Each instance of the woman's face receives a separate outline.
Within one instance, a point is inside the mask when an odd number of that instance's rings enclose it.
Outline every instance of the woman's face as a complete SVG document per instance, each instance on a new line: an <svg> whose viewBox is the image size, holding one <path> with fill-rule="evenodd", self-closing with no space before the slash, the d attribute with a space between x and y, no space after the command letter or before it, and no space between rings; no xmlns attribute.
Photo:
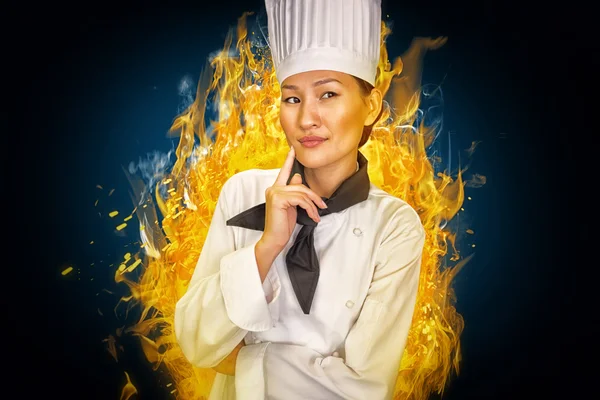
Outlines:
<svg viewBox="0 0 600 400"><path fill-rule="evenodd" d="M289 143L294 147L297 159L307 168L319 168L345 162L354 165L364 126L372 124L379 113L381 105L380 91L374 90L367 97L362 93L356 78L348 74L332 71L319 70L300 73L289 77L281 84L282 98L280 112L280 121Z"/></svg>

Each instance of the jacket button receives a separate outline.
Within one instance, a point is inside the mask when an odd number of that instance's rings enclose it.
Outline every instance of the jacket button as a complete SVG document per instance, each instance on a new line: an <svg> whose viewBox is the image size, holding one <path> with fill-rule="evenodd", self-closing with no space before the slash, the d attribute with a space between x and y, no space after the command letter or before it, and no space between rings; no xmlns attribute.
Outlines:
<svg viewBox="0 0 600 400"><path fill-rule="evenodd" d="M337 352L333 352L333 356L335 357L339 357L339 353L336 351Z"/></svg>
<svg viewBox="0 0 600 400"><path fill-rule="evenodd" d="M355 236L360 237L362 234L363 233L361 229L357 227L358 228L354 228L353 232Z"/></svg>
<svg viewBox="0 0 600 400"><path fill-rule="evenodd" d="M350 300L348 300L345 305L346 305L347 308L352 308L354 304L354 302Z"/></svg>

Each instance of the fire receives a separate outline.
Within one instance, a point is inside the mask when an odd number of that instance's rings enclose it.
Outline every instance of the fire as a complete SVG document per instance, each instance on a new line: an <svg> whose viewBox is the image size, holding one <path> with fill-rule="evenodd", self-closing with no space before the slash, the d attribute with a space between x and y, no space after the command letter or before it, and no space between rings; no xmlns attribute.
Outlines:
<svg viewBox="0 0 600 400"><path fill-rule="evenodd" d="M267 47L258 45L248 37L247 14L238 20L235 45L232 32L227 38L223 50L210 61L211 72L203 71L193 103L173 120L171 132L179 141L173 168L149 188L132 176L130 181L137 196L135 214L139 222L141 245L137 254L126 254L115 272L115 281L126 285L130 292L120 303L141 309L141 317L121 333L139 336L144 353L154 369L165 368L172 379L174 396L180 399L207 399L215 371L197 368L187 362L176 342L173 326L175 304L183 294L195 268L222 185L233 173L252 168L279 168L285 158L288 148L278 120L279 86L271 66ZM458 373L460 358L460 337L464 323L453 304L455 300L451 280L469 258L462 257L454 245L457 233L450 230L448 223L463 206L465 185L460 170L456 177L436 171L425 151L435 138L435 129L418 120L419 97L415 96L400 107L388 107L374 129L370 140L361 150L369 161L369 172L372 182L386 191L407 201L418 211L427 233L418 298L413 323L399 371L395 399L424 399L434 392L442 393L453 372ZM379 70L377 85L384 93L389 91L402 69L402 62L389 63L384 39L392 32L383 24ZM205 121L209 99L218 105L218 116L208 127ZM123 398L128 398L134 390L128 376ZM454 265L447 265L446 255Z"/></svg>
<svg viewBox="0 0 600 400"><path fill-rule="evenodd" d="M127 400L131 398L133 396L138 393L137 390L130 380L129 373L125 372L126 379L126 383L124 387L123 388L120 398L120 400Z"/></svg>

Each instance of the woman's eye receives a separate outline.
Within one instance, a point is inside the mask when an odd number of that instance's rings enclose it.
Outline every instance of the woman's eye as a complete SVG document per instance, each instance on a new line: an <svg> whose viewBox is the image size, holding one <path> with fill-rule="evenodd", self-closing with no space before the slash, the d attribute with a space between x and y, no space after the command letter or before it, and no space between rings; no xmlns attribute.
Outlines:
<svg viewBox="0 0 600 400"><path fill-rule="evenodd" d="M336 93L332 92L327 92L323 94L322 98L331 98L337 95Z"/></svg>
<svg viewBox="0 0 600 400"><path fill-rule="evenodd" d="M296 97L289 97L285 99L284 98L284 102L292 104L295 104L299 102L299 99Z"/></svg>

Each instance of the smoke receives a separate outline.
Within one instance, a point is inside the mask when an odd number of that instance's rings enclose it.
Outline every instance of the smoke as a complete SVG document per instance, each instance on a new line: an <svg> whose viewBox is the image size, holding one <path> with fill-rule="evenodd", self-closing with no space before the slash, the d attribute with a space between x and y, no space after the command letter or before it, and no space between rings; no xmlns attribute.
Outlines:
<svg viewBox="0 0 600 400"><path fill-rule="evenodd" d="M415 126L416 129L422 124L427 127L428 131L432 132L433 137L432 141L427 150L427 153L433 167L435 173L447 171L451 170L451 155L452 151L451 140L451 132L446 132L447 136L445 139L442 134L443 130L444 110L444 100L441 86L432 84L426 84L422 86L420 96L420 106L417 112L417 116Z"/></svg>
<svg viewBox="0 0 600 400"><path fill-rule="evenodd" d="M143 202L146 197L152 190L155 187L156 183L163 179L172 166L171 157L173 153L173 149L168 152L164 153L157 151L147 154L145 160L140 157L138 163L130 162L128 169L129 174L133 175L138 174L144 183L144 192L140 197L140 202ZM159 193L164 197L167 193ZM161 186L161 187L166 189L165 186Z"/></svg>
<svg viewBox="0 0 600 400"><path fill-rule="evenodd" d="M178 88L178 93L182 98L179 106L176 112L179 114L186 110L194 101L195 92L196 88L196 84L193 80L190 75L185 75L179 83Z"/></svg>

